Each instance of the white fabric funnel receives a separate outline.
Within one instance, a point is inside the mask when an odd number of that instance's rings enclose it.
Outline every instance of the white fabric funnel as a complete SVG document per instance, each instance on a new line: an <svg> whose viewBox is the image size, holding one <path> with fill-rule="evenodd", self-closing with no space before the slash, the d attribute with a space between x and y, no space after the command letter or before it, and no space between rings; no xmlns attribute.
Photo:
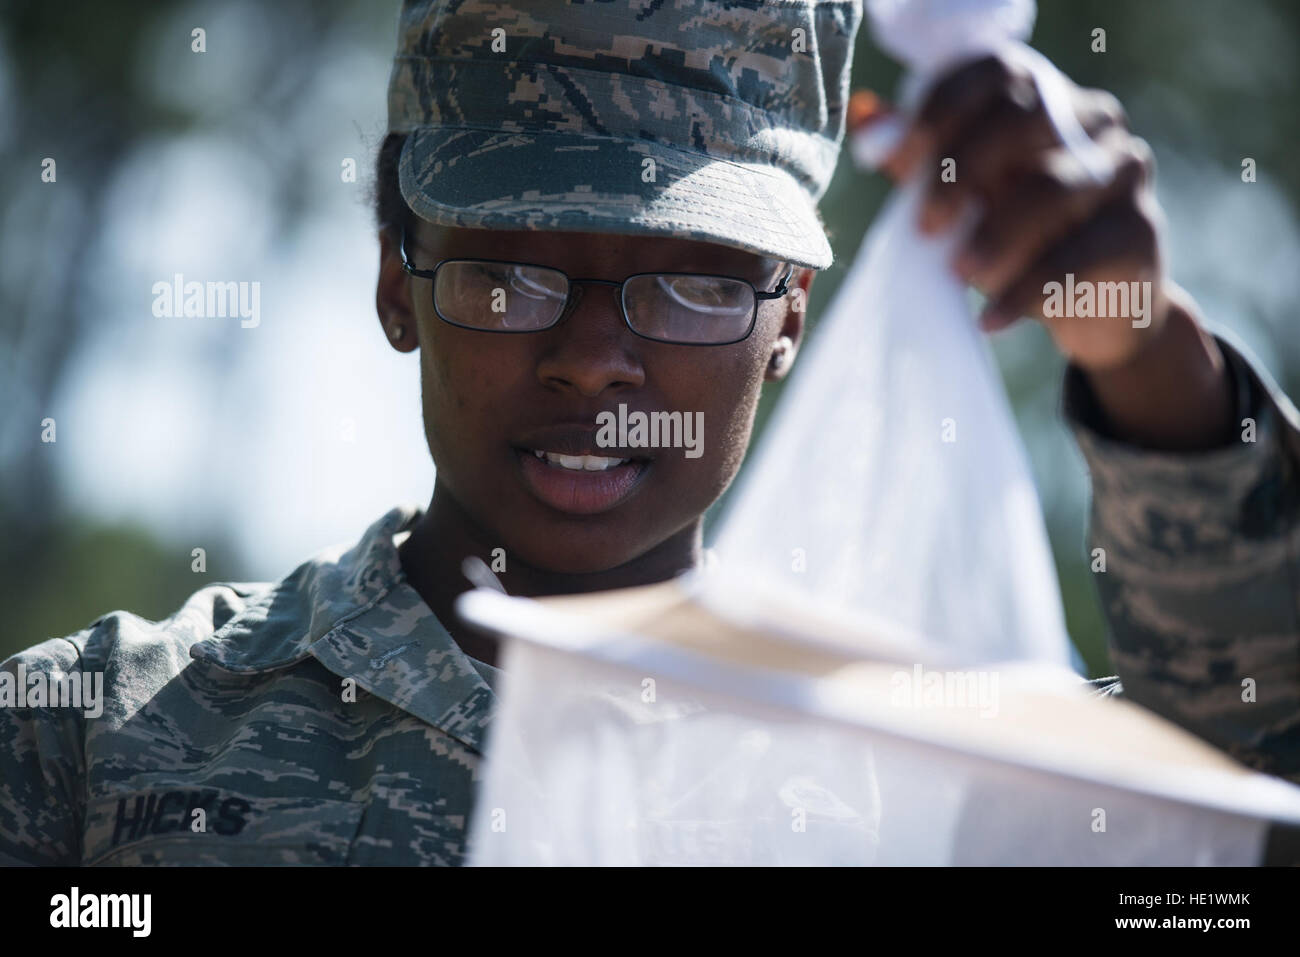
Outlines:
<svg viewBox="0 0 1300 957"><path fill-rule="evenodd" d="M946 660L907 657L902 646L875 626L853 636L851 624L769 601L758 618L744 608L707 599L717 581L699 580L539 601L511 598L483 588L461 597L457 608L468 621L507 637L501 708L490 729L485 771L470 829L470 861L482 865L1251 865L1263 862L1271 826L1300 824L1300 787L1245 769L1207 744L1129 701L1091 696L1079 678L1060 666L1026 663L953 669ZM871 660L855 659L852 648L870 648Z"/></svg>

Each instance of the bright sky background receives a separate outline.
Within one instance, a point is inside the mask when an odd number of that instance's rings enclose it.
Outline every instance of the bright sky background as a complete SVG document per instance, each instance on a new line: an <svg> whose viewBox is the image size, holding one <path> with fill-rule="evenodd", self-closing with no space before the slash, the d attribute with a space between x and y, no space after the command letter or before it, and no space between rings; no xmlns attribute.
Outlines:
<svg viewBox="0 0 1300 957"><path fill-rule="evenodd" d="M140 84L159 99L200 113L196 132L176 139L143 142L111 187L109 229L92 258L81 293L103 317L95 335L69 346L78 355L57 405L60 481L79 508L106 518L140 520L171 540L223 527L241 548L250 577L277 579L322 546L356 539L365 527L398 502L427 503L434 477L420 423L418 357L391 351L378 328L373 301L378 253L368 203L370 168L383 128L391 48L362 44L342 31L321 51L315 75L287 117L271 117L248 108L260 98L221 51L221 37L238 46L237 64L277 55L255 5L239 2L208 22L209 59L196 61L181 44L158 42L159 56L141 64ZM1300 237L1290 211L1261 168L1258 183L1246 187L1220 166L1197 166L1152 138L1159 160L1160 194L1167 210L1173 275L1199 298L1209 318L1235 328L1273 372L1281 367L1277 350L1296 346L1286 327L1300 298ZM180 272L190 281L261 281L261 326L244 330L237 319L156 318L151 312L153 284ZM1081 511L1082 473L1051 407L1020 413L1048 426L1026 437L1046 509ZM258 143L287 139L307 157L302 214L282 236L269 218L275 188ZM1003 363L1043 361L1030 331L1021 330L998 345ZM340 181L343 158L357 160L358 183ZM184 13L163 29L189 34ZM8 108L0 69L0 119ZM354 440L343 438L346 418L353 419ZM183 66L188 82L173 82Z"/></svg>
<svg viewBox="0 0 1300 957"><path fill-rule="evenodd" d="M332 67L303 103L292 128L274 131L315 153L306 212L289 237L277 237L267 215L273 187L260 159L226 118L257 91L229 89L223 81L184 94L199 99L212 124L190 138L143 143L112 188L110 230L92 259L97 266L85 288L104 318L95 338L77 344L77 361L56 404L62 480L79 507L108 518L140 520L170 539L222 526L242 548L251 577L277 579L323 545L355 539L373 521L398 502L428 503L434 471L424 441L420 412L418 355L397 353L387 346L374 311L378 252L368 202L373 153L385 123L384 100L390 60L343 43L324 55ZM243 329L238 318L157 318L152 312L154 282L170 282L175 272L192 281L261 281L261 325ZM358 182L342 182L343 158L357 160ZM256 22L241 24L240 37L256 38ZM345 438L347 418L353 419L351 442Z"/></svg>

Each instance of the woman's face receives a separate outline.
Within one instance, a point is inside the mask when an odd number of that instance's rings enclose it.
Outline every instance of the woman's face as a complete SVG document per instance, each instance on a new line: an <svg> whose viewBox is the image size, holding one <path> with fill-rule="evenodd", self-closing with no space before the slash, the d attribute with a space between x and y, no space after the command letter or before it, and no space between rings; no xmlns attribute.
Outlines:
<svg viewBox="0 0 1300 957"><path fill-rule="evenodd" d="M802 307L814 273L797 269L789 284L804 293L760 303L755 329L745 341L719 347L664 344L636 336L623 322L615 287L582 284L579 302L558 325L540 332L506 335L459 328L442 321L433 310L432 280L404 275L395 242L384 233L378 299L380 316L389 334L398 322L407 328L395 348L420 350L425 429L438 477L437 497L446 494L476 526L486 548L503 547L508 556L553 573L584 574L617 568L680 535L692 540L703 513L729 485L743 460L762 383L786 374L802 334ZM784 266L746 252L705 242L606 234L437 228L422 222L407 248L413 266L427 269L443 258L482 258L519 261L557 268L574 277L619 280L638 272L701 272L749 279L761 292L775 289ZM674 412L683 424L702 425L691 447L607 447L600 443L601 412L618 415L621 404L636 425L635 413Z"/></svg>

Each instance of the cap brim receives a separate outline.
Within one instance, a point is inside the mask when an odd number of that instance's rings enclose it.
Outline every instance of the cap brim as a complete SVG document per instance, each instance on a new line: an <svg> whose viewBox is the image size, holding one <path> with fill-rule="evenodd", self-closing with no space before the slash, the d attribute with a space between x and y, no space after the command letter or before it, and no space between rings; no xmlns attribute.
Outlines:
<svg viewBox="0 0 1300 957"><path fill-rule="evenodd" d="M830 266L833 254L807 192L789 173L770 165L738 163L644 141L567 132L505 132L475 129L437 128L410 132L399 160L399 186L408 205L420 218L446 226L659 235L717 243L819 270Z"/></svg>

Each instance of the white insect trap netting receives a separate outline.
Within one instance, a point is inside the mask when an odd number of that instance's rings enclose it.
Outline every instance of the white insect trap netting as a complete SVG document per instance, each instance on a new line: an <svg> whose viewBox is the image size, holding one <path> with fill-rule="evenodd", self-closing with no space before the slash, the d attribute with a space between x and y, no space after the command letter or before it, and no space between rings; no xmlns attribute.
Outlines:
<svg viewBox="0 0 1300 957"><path fill-rule="evenodd" d="M1244 770L1209 746L1128 701L1091 697L1071 671L1058 589L1035 491L1002 387L947 259L954 239L926 241L914 229L920 186L904 184L881 213L804 355L739 489L717 542L720 570L648 588L531 602L477 589L457 606L466 619L505 638L503 675L471 828L471 864L1252 864L1261 861L1270 821L1300 824L1300 788ZM1085 158L1091 145L1061 107L1059 75L1024 46L1034 7L1018 0L873 2L868 5L880 43L909 65L907 109L933 76L960 58L997 48L1025 58L1064 142Z"/></svg>
<svg viewBox="0 0 1300 957"><path fill-rule="evenodd" d="M754 582L781 581L819 601L881 614L950 647L965 649L989 660L1023 658L1067 663L1070 654L1057 580L1036 490L1002 383L968 303L968 293L948 265L964 228L938 238L923 237L916 225L925 182L904 183L886 202L792 372L790 381L743 473L714 545L725 571ZM963 59L996 50L1016 57L1034 71L1045 104L1065 143L1100 177L1107 174L1094 146L1074 121L1054 67L1023 45L1035 13L1030 0L883 0L869 3L872 27L882 46L907 64L902 109L914 109L933 79Z"/></svg>
<svg viewBox="0 0 1300 957"><path fill-rule="evenodd" d="M1300 788L1247 770L1198 739L1129 702L1089 695L1069 670L1036 662L982 669L950 669L936 656L918 664L915 645L880 625L821 618L772 596L758 603L702 579L618 592L533 601L482 589L462 597L461 612L480 626L510 638L470 834L470 863L486 865L1248 865L1262 862L1271 824L1300 825Z"/></svg>

